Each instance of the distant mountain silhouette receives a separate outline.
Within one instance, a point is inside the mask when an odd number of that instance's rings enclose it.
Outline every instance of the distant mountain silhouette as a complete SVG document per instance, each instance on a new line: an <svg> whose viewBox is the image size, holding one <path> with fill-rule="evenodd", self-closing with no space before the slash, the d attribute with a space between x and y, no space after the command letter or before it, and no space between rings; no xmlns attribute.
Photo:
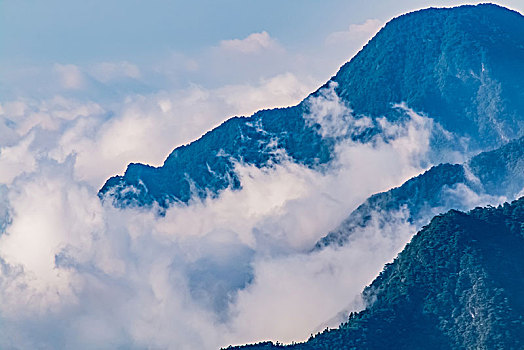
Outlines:
<svg viewBox="0 0 524 350"><path fill-rule="evenodd" d="M454 136L468 139L469 147L479 150L492 149L524 134L524 17L518 13L495 5L486 4L448 9L427 9L404 15L392 20L349 62L322 88L333 87L343 103L352 108L356 118L367 116L373 119L384 116L392 122L405 117L393 105L404 101L410 108L428 115ZM237 189L242 186L234 168L237 162L263 167L279 161L281 153L285 153L292 161L314 168L327 163L333 158L336 138L322 136L318 131L321 126L307 121L305 117L311 113L310 101L321 94L324 89L319 89L295 107L259 111L249 118L234 117L190 144L176 148L160 168L134 163L129 165L124 175L110 178L99 192L101 198L109 196L117 206L158 204L163 208L174 202L187 202L192 198L214 196L227 187ZM364 142L381 129L371 128L362 132L348 132L349 137ZM436 137L432 139L432 149L442 148L447 139Z"/></svg>

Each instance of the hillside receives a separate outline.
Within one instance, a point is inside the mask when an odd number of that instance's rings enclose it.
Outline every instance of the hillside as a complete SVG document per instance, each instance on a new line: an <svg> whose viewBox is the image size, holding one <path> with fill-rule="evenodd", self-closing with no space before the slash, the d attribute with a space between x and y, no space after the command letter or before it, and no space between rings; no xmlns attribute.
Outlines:
<svg viewBox="0 0 524 350"><path fill-rule="evenodd" d="M364 311L350 314L348 321L337 329L327 330L311 338L305 343L285 346L268 342L234 349L370 349L521 349L524 345L524 279L524 198L498 207L477 208L467 213L453 210L436 217L416 235L392 263L387 264L381 274L362 292L367 305Z"/></svg>
<svg viewBox="0 0 524 350"><path fill-rule="evenodd" d="M404 102L413 109L426 114L447 130L451 135L469 140L466 149L491 149L524 134L524 65L524 17L516 12L494 5L479 5L445 9L427 9L404 15L392 20L350 61L323 87L336 86L335 90L343 103L353 109L357 119L365 115L374 120L383 116L392 122L403 118L403 114L392 108L393 104ZM235 163L243 163L263 167L279 161L283 152L293 161L315 169L333 159L336 137L322 137L319 124L309 124L305 117L311 112L311 101L325 90L319 89L295 107L259 111L250 117L234 117L190 144L176 148L168 157L162 166L157 168L142 164L130 164L124 175L110 178L98 193L102 199L109 195L117 206L158 204L165 207L174 202L187 202L194 196L203 198L216 195L227 187L238 189L241 183L234 169ZM432 137L432 150L438 153L442 149L464 152L464 147L439 135ZM362 133L349 131L348 136L364 143L381 130L376 123Z"/></svg>
<svg viewBox="0 0 524 350"><path fill-rule="evenodd" d="M522 133L524 104L523 60L524 56L524 17L520 14L492 4L439 9L432 8L403 15L391 21L371 40L367 46L348 63L342 67L333 80L339 83L338 94L350 103L356 113L368 115L390 115L391 111L390 103L404 102L415 110L424 112L451 132L469 136L477 143L486 146L496 145L503 141L515 138Z"/></svg>
<svg viewBox="0 0 524 350"><path fill-rule="evenodd" d="M316 249L335 244L340 246L345 244L353 232L369 224L372 219L379 222L379 227L392 220L390 214L406 209L409 213L408 220L418 228L428 222L432 216L452 209L465 210L470 209L467 190L471 190L473 196L481 196L502 197L512 200L524 189L524 137L509 143L498 149L478 154L465 164L442 164L433 167L424 173L407 181L399 187L371 196L345 219L338 228L321 239L316 245Z"/></svg>

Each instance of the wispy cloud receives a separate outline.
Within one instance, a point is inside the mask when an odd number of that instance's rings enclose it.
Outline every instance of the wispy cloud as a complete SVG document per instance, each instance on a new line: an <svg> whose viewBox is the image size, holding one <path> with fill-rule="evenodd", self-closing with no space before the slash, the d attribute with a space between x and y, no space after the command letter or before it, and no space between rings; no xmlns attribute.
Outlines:
<svg viewBox="0 0 524 350"><path fill-rule="evenodd" d="M72 153L76 157L75 174L78 178L89 182L95 186L101 186L108 177L124 171L129 162L142 162L159 166L174 147L190 142L232 115L248 115L263 107L287 106L298 102L306 94L308 87L291 73L261 80L255 84L231 85L210 89L194 85L187 89L154 93L146 95L130 95L117 104L102 104L59 96L45 100L21 99L0 104L0 167L6 170L0 172L0 179L7 182L22 168L33 169L35 156L47 156L62 163Z"/></svg>
<svg viewBox="0 0 524 350"><path fill-rule="evenodd" d="M385 23L383 21L376 19L367 19L366 21L360 24L351 24L346 31L342 31L334 32L330 34L326 37L325 41L327 45L344 45L353 44L357 42L361 42L372 37Z"/></svg>
<svg viewBox="0 0 524 350"><path fill-rule="evenodd" d="M352 134L357 135L373 126L372 120L368 117L362 116L355 118L351 109L348 104L344 101L336 94L335 89L338 85L334 82L330 82L328 86L320 91L318 95L310 97L305 101L308 108L308 112L304 117L309 126L318 126L318 133L325 138L345 138Z"/></svg>
<svg viewBox="0 0 524 350"><path fill-rule="evenodd" d="M224 40L220 42L219 48L223 50L231 51L244 54L255 54L267 50L271 50L280 49L280 47L275 39L274 39L265 31L257 33L253 33L243 39L238 39Z"/></svg>

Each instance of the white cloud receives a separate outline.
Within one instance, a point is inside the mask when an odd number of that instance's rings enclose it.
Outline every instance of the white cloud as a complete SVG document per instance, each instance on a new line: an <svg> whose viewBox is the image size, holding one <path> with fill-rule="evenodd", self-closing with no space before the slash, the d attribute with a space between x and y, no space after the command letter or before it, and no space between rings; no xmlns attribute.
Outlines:
<svg viewBox="0 0 524 350"><path fill-rule="evenodd" d="M337 325L339 311L358 309L358 293L402 246L413 230L400 219L398 229L378 231L372 228L358 236L346 250L329 250L308 254L315 241L334 227L369 194L394 186L420 171L419 161L427 151L430 123L423 123L427 118L412 116L401 126L384 123L383 127L389 130L386 139L379 137L367 144L345 141L338 144L332 168L320 173L286 160L272 168L260 169L240 164L236 166L244 188L239 191L226 190L218 198L171 207L162 218L150 211L137 209L121 210L102 205L96 195L97 187L82 181L78 170L103 168L103 162L119 158L113 155L103 160L103 151L109 152L132 139L141 147L148 147L137 126L145 127L148 133L171 126L162 119L175 110L198 112L195 106L206 105L212 92L196 88L177 97L167 94L130 99L122 110L112 116L92 106L79 113L80 107L65 109L68 99L55 106L66 115L46 110L53 121L42 128L19 129L36 135L29 148L20 148L24 156L33 156L37 164L9 182L5 193L10 221L0 239L0 312L5 328L0 329L0 347L116 348L120 345L131 348L213 349L223 345L277 336L281 340L301 339L324 324ZM311 104L327 103L330 107L318 110L345 111L327 91ZM32 106L17 106L21 126L31 115ZM268 321L267 311L278 312L287 325ZM154 133L157 142L174 136ZM220 96L208 109L224 101ZM275 78L293 83L293 77ZM233 108L251 108L238 102ZM118 132L129 135L119 139ZM43 137L51 131L53 138Z"/></svg>
<svg viewBox="0 0 524 350"><path fill-rule="evenodd" d="M254 86L245 84L241 85L227 85L212 92L224 100L227 105L234 106L237 110L241 111L240 115L250 115L260 109L292 106L298 103L307 96L310 91L310 85L313 85L308 81L303 81L293 74L287 73L265 79L261 79L258 85Z"/></svg>
<svg viewBox="0 0 524 350"><path fill-rule="evenodd" d="M279 48L279 46L275 39L274 39L265 31L258 33L253 33L243 39L238 39L224 40L220 42L219 48L223 50L241 53L244 54L255 54L261 52L261 51L272 50Z"/></svg>
<svg viewBox="0 0 524 350"><path fill-rule="evenodd" d="M347 104L339 98L335 91L338 84L335 82L330 82L328 86L320 91L318 96L308 98L306 102L309 108L309 113L304 117L310 126L319 125L318 133L324 138L337 138L346 137L350 134L359 134L373 126L372 120L368 117L361 117L357 119L353 117L353 112Z"/></svg>
<svg viewBox="0 0 524 350"><path fill-rule="evenodd" d="M350 243L340 248L329 248L307 254L297 254L269 259L262 259L255 264L255 281L248 288L241 290L232 312L236 315L233 323L234 341L238 344L273 339L286 342L307 340L310 334L321 331L326 327L336 327L347 319L349 312L363 309L363 304L360 295L364 286L369 284L382 269L385 263L390 262L409 240L415 232L415 228L408 224L406 219L409 213L400 212L396 213L374 213L381 216L388 215L389 219L386 226L381 226L374 220L366 227L353 233Z"/></svg>
<svg viewBox="0 0 524 350"><path fill-rule="evenodd" d="M62 87L65 89L70 89L74 90L83 88L86 84L86 79L84 74L77 65L69 64L64 64L66 65L58 64L54 64L54 70L57 74Z"/></svg>
<svg viewBox="0 0 524 350"><path fill-rule="evenodd" d="M226 86L255 85L262 80L269 80L276 76L292 74L308 86L308 91L312 91L323 83L325 78L335 73L342 62L349 60L355 45L361 47L365 40L361 40L350 48L326 45L323 49L312 52L300 52L288 50L266 32L253 33L243 39L221 40L214 45L191 54L170 51L159 55L145 63L128 60L103 62L88 64L56 64L51 67L45 65L32 67L31 73L21 68L10 73L9 80L4 83L16 87L15 98L29 95L49 99L56 95L67 94L83 101L93 99L100 103L107 102L114 103L127 95L156 93L160 90L186 89L195 84L210 90Z"/></svg>
<svg viewBox="0 0 524 350"><path fill-rule="evenodd" d="M342 31L334 32L327 36L325 41L327 45L345 45L352 44L356 42L362 42L362 45L365 44L364 40L369 40L384 24L384 22L377 19L367 19L364 23L358 24L351 24L347 31Z"/></svg>
<svg viewBox="0 0 524 350"><path fill-rule="evenodd" d="M261 79L257 84L230 85L214 89L207 89L194 85L187 89L146 95L136 95L126 98L120 105L104 106L94 103L59 97L41 101L22 99L2 104L0 121L10 121L0 131L4 137L0 141L0 164L5 164L5 170L0 172L0 180L9 182L26 167L32 169L34 154L27 149L32 144L36 153L48 156L61 162L71 155L76 155L75 176L99 188L108 177L124 171L126 165L131 162L141 162L160 166L171 150L177 146L190 142L232 115L249 115L262 107L269 108L296 104L307 94L308 86L290 73L267 79ZM31 132L35 133L31 142L19 143Z"/></svg>
<svg viewBox="0 0 524 350"><path fill-rule="evenodd" d="M30 146L34 139L34 133L28 135L20 140L20 142L13 146L0 147L0 183L9 184L13 181L15 177L26 172L34 170L36 163L34 154L29 150Z"/></svg>
<svg viewBox="0 0 524 350"><path fill-rule="evenodd" d="M334 32L325 37L324 41L323 54L318 57L324 56L323 60L326 67L333 66L332 69L336 69L349 60L359 51L363 48L366 44L378 31L385 23L376 19L369 19L361 24L351 24L347 30L343 31ZM329 59L324 58L329 56Z"/></svg>
<svg viewBox="0 0 524 350"><path fill-rule="evenodd" d="M479 194L463 183L459 183L450 187L445 187L442 191L442 198L448 203L446 207L460 208L458 209L468 210L476 207L490 205L497 205L505 203L503 202L514 200L511 198L509 199L503 196L497 196L485 194ZM439 208L434 208L435 211L442 212ZM520 198L517 195L516 198Z"/></svg>
<svg viewBox="0 0 524 350"><path fill-rule="evenodd" d="M344 188L349 173L320 175L295 164L287 164L272 170L242 169L244 187L242 191L226 191L220 198L201 203L171 208L164 218L155 217L150 211L122 210L102 206L92 188L74 180L71 159L62 164L43 162L33 176L21 178L10 188L9 197L13 222L0 239L0 256L8 267L0 275L1 312L12 334L18 334L31 347L41 343L53 348L54 341L76 348L110 348L124 343L139 347L154 347L178 349L212 349L222 345L273 337L283 340L301 339L316 330L323 319L332 319L329 325L334 326L340 319L334 317L342 310L352 311L359 307L358 296L362 288L403 245L413 231L408 225L380 231L372 229L354 237L352 244L343 250L326 250L309 255L302 252L335 222L333 209L347 204L339 201L357 188L357 183ZM236 291L250 279L254 275L254 283L235 297ZM230 311L216 310L216 304L231 303ZM0 336L1 346L20 345L9 341ZM267 322L277 312L281 322ZM60 321L68 320L69 326L64 328ZM312 218L305 223L302 216Z"/></svg>

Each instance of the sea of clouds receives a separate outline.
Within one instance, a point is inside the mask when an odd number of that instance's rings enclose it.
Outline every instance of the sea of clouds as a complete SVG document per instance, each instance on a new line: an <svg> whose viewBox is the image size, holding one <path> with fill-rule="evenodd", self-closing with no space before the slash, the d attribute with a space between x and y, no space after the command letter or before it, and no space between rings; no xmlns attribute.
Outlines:
<svg viewBox="0 0 524 350"><path fill-rule="evenodd" d="M368 195L391 187L420 172L429 144L432 120L413 114L400 125L381 121L387 137L377 137L367 144L346 140L336 146L336 158L330 168L321 172L297 164L284 157L279 164L262 170L245 164L236 165L243 189L225 191L217 198L171 206L163 217L148 209L117 209L97 198L97 191L105 178L124 169L126 162L147 160L158 165L174 145L188 142L218 122L229 112L242 111L243 107L219 98L232 94L198 90L175 94L154 94L126 99L118 109L110 110L98 104L59 97L44 101L18 100L1 104L0 193L1 198L0 273L0 344L4 348L136 348L211 349L230 344L272 339L283 341L302 340L325 325L336 326L344 313L362 307L358 293L408 241L414 229L404 221L388 230L365 229L348 247L310 252L316 241L336 226ZM331 86L311 101L309 120L320 123L323 137L341 136L341 124L364 128L370 121L353 118L350 108L339 100ZM263 93L265 87L262 83L254 93Z"/></svg>
<svg viewBox="0 0 524 350"><path fill-rule="evenodd" d="M155 209L118 209L99 199L96 193L108 177L123 172L130 161L160 166L173 147L186 144L233 115L249 115L257 109L296 104L312 89L311 82L291 73L278 74L251 84L230 84L210 89L195 85L182 89L120 95L111 99L85 98L85 88L120 78L140 79L141 70L127 62L101 64L85 69L72 65L55 65L52 73L67 93L54 92L47 98L18 97L0 102L0 349L215 349L224 346L270 339L286 342L303 340L323 328L337 326L350 312L363 308L360 292L403 247L416 231L407 221L408 212L377 213L390 218L386 226L373 219L370 225L353 234L348 245L311 251L317 240L338 226L368 195L396 186L427 168L432 133L437 127L430 118L417 114L404 105L393 106L406 116L396 123L354 116L349 106L338 98L331 84L314 98L309 97L310 114L305 117L310 124L319 124L320 135L337 139L334 161L321 172L292 162L284 153L278 163L263 169L240 163L235 166L242 184L242 190L224 190L219 197L173 205L160 217ZM223 41L213 50L221 50L224 62L241 52L250 55L261 50L283 51L277 42L263 31L242 40ZM364 143L351 140L351 133L374 126L382 132ZM349 30L361 30L365 38L381 25L377 20ZM327 45L346 38L349 34L342 31L331 38ZM189 68L199 65L188 61Z"/></svg>

